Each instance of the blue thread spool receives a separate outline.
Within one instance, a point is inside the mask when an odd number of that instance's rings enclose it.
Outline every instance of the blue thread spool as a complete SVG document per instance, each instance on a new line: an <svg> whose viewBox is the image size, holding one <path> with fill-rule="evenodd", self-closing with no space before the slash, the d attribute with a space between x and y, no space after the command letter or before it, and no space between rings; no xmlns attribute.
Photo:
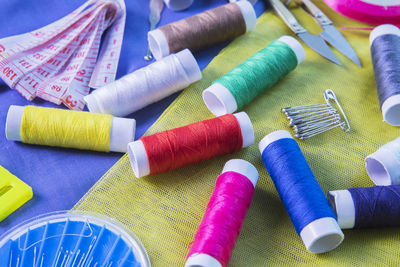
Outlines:
<svg viewBox="0 0 400 267"><path fill-rule="evenodd" d="M342 229L363 228L394 226L400 226L400 185L393 185L389 186L380 186L361 188L350 188L346 190L329 191L328 196L329 202L336 213L339 225Z"/></svg>
<svg viewBox="0 0 400 267"><path fill-rule="evenodd" d="M374 70L376 85L378 93L379 101L383 116L384 121L392 125L400 126L400 57L400 29L393 25L385 24L377 27L371 32L370 37L371 54Z"/></svg>
<svg viewBox="0 0 400 267"><path fill-rule="evenodd" d="M0 266L18 267L23 266L34 266L38 267L47 266L117 266L126 267L130 266L141 267L150 267L150 262L148 256L143 246L135 235L116 221L104 216L99 217L92 213L71 211L69 212L57 212L31 219L17 226L4 234L0 240Z"/></svg>
<svg viewBox="0 0 400 267"><path fill-rule="evenodd" d="M283 203L297 232L302 239L306 249L313 253L322 253L327 252L337 247L343 241L344 236L336 220L336 216L330 207L328 201L313 174L308 164L297 143L287 131L280 130L271 133L265 136L259 143L259 149L261 153L263 162L273 181Z"/></svg>

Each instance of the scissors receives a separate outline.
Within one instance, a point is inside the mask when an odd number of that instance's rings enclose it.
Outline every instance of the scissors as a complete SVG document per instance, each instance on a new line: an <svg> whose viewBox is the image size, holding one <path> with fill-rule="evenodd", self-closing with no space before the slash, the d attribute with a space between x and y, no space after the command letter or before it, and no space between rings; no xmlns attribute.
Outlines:
<svg viewBox="0 0 400 267"><path fill-rule="evenodd" d="M296 0L297 3L300 3L305 6L307 10L324 30L321 34L317 35L309 33L297 20L293 14L289 10L280 0L269 0L271 5L276 12L299 38L317 53L331 61L341 66L341 62L337 58L329 47L326 42L330 43L334 47L356 64L361 67L361 63L352 47L339 31L335 28L331 20L310 0Z"/></svg>

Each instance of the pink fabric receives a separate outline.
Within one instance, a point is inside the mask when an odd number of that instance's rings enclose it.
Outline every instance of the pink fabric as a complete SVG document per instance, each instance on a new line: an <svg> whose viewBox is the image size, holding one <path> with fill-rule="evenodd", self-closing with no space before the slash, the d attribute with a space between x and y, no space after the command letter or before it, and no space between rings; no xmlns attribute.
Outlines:
<svg viewBox="0 0 400 267"><path fill-rule="evenodd" d="M254 192L254 187L250 180L245 176L235 172L225 172L218 177L215 188L206 209L205 214L196 234L187 257L189 258L191 255L201 253L210 255L216 259L225 267L228 263L237 238L239 234L248 209L251 203Z"/></svg>
<svg viewBox="0 0 400 267"><path fill-rule="evenodd" d="M329 6L334 10L343 15L355 20L374 25L389 24L400 25L400 5L388 6L382 6L370 4L359 0L324 0L328 6Z"/></svg>

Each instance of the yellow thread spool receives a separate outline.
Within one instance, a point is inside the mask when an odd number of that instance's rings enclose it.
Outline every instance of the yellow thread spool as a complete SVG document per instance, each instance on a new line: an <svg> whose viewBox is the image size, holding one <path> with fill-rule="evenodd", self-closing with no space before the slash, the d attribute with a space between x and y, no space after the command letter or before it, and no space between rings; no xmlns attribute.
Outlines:
<svg viewBox="0 0 400 267"><path fill-rule="evenodd" d="M134 133L136 124L134 119L119 118L108 115L58 109L29 106L24 107L16 106L11 106L7 115L6 130L6 136L8 140L22 141L24 143L90 150L106 152L110 151L121 152L126 152L128 143L134 140Z"/></svg>

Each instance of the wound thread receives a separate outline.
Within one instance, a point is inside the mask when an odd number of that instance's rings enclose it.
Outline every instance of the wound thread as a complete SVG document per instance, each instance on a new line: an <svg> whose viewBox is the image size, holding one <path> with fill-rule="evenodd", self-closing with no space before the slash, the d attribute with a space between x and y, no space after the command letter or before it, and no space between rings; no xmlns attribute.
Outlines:
<svg viewBox="0 0 400 267"><path fill-rule="evenodd" d="M329 205L328 201L308 164L297 143L290 135L287 131L277 131L267 135L259 144L263 162L270 176L273 181L283 203L297 232L301 237L307 249L314 253L321 253L329 251L338 246L343 241L343 235L337 223L335 214Z"/></svg>
<svg viewBox="0 0 400 267"><path fill-rule="evenodd" d="M168 56L147 66L125 76L115 82L111 83L100 89L96 90L91 94L84 98L88 105L90 111L96 113L112 114L116 116L125 116L162 99L176 92L185 88L195 81L201 79L201 71L195 59L189 50L185 50Z"/></svg>
<svg viewBox="0 0 400 267"><path fill-rule="evenodd" d="M382 107L384 101L391 96L400 94L400 68L399 70L400 62L400 37L396 35L391 34L388 34L377 37L371 45L371 52L376 84L379 100L380 107Z"/></svg>
<svg viewBox="0 0 400 267"><path fill-rule="evenodd" d="M236 152L242 148L243 142L243 138L240 126L238 121L234 115L227 115L195 123L182 127L169 130L140 138L145 148L149 163L150 169L150 175L152 175L168 171L187 165L203 161L219 156Z"/></svg>
<svg viewBox="0 0 400 267"><path fill-rule="evenodd" d="M21 138L22 142L32 144L91 150L109 152L110 136L112 117L111 115L107 115L93 114L85 112L81 112L47 108L27 106L24 111L22 119L21 130Z"/></svg>
<svg viewBox="0 0 400 267"><path fill-rule="evenodd" d="M241 229L245 217L252 200L254 192L254 186L247 177L235 172L225 172L217 178L216 186L213 192L200 225L199 226L189 252L187 258L196 253L203 253L211 256L218 260L222 266L227 266L236 241Z"/></svg>
<svg viewBox="0 0 400 267"><path fill-rule="evenodd" d="M271 87L290 72L295 69L298 63L296 55L290 47L285 43L276 39L266 47L226 74L212 83L214 84L219 83L229 90L236 101L237 105L237 110L239 110L252 101L256 97L267 89Z"/></svg>
<svg viewBox="0 0 400 267"><path fill-rule="evenodd" d="M388 123L396 126L400 126L400 70L398 66L400 66L400 29L393 25L382 25L375 28L370 34L371 52L373 66L380 107L381 108L384 120Z"/></svg>
<svg viewBox="0 0 400 267"><path fill-rule="evenodd" d="M193 53L210 47L216 44L230 40L239 36L250 30L255 29L256 17L254 9L250 3L245 2L232 3L208 10L191 17L180 20L166 25L149 32L148 36L150 49L155 58L159 59L169 54L178 52L186 48L190 49Z"/></svg>

